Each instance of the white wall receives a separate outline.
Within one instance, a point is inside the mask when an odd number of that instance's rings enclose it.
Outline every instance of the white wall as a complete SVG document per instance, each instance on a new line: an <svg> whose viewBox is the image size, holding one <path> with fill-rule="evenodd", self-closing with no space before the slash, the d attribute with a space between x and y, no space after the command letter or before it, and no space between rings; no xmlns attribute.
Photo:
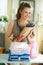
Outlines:
<svg viewBox="0 0 43 65"><path fill-rule="evenodd" d="M17 12L17 11L19 4L19 0L13 0L12 9L12 19L14 19Z"/></svg>
<svg viewBox="0 0 43 65"><path fill-rule="evenodd" d="M43 10L43 0L35 0L35 22L38 22L41 16L43 16L42 14Z"/></svg>
<svg viewBox="0 0 43 65"><path fill-rule="evenodd" d="M0 0L0 16L6 16L7 14L7 0Z"/></svg>

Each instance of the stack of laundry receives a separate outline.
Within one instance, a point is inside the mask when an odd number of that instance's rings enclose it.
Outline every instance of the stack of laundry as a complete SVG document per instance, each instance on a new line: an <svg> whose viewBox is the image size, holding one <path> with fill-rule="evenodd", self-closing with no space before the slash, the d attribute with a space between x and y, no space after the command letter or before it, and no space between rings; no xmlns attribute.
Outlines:
<svg viewBox="0 0 43 65"><path fill-rule="evenodd" d="M12 43L9 49L10 50L9 53L9 59L7 60L12 61L29 61L30 59L30 52L28 44L25 42L15 42L13 43Z"/></svg>

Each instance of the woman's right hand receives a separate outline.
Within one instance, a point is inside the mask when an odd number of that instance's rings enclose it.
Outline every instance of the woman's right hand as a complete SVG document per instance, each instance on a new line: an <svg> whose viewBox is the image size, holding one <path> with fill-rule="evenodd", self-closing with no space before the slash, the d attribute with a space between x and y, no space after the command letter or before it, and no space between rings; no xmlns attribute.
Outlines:
<svg viewBox="0 0 43 65"><path fill-rule="evenodd" d="M13 41L16 42L20 42L23 38L25 36L21 35L23 36L19 36Z"/></svg>

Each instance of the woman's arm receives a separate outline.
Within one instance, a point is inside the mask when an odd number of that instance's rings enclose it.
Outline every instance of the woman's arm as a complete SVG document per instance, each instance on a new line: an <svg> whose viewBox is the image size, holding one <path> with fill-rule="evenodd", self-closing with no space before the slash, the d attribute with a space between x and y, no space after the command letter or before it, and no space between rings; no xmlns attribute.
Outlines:
<svg viewBox="0 0 43 65"><path fill-rule="evenodd" d="M11 43L12 41L10 37L12 35L13 29L14 22L10 22L6 33L5 38L8 43Z"/></svg>

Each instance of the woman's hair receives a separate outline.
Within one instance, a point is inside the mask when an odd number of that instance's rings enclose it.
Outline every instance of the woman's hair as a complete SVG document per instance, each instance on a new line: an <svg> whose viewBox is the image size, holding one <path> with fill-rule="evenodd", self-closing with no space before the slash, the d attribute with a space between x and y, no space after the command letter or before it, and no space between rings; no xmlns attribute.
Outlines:
<svg viewBox="0 0 43 65"><path fill-rule="evenodd" d="M30 4L22 2L19 7L17 13L16 17L18 18L16 19L20 19L21 16L20 11L21 9L21 11L26 7L31 8Z"/></svg>

